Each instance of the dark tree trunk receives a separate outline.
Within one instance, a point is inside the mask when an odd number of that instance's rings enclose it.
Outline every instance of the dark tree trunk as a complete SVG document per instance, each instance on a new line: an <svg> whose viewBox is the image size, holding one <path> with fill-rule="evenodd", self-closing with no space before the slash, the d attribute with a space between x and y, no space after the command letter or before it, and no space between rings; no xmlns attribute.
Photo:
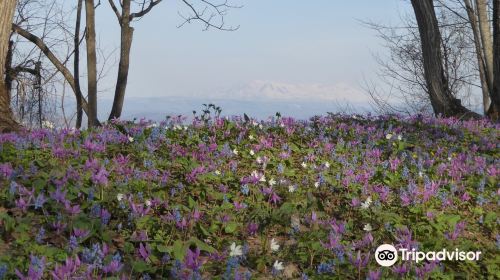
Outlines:
<svg viewBox="0 0 500 280"><path fill-rule="evenodd" d="M130 54L133 37L134 29L130 25L130 0L123 1L122 14L120 18L121 35L120 58L118 70L117 80L113 104L111 112L109 116L109 120L116 118L120 118L122 112L128 77L129 72Z"/></svg>
<svg viewBox="0 0 500 280"><path fill-rule="evenodd" d="M440 115L445 117L456 116L461 117L465 115L469 117L476 117L479 115L462 106L460 100L455 98L452 94L449 88L448 81L444 72L442 63L441 44L441 37L435 12L432 0L411 0L419 29L423 57L424 73L431 104L436 115Z"/></svg>
<svg viewBox="0 0 500 280"><path fill-rule="evenodd" d="M88 128L94 127L98 125L97 116L97 70L96 47L95 22L95 9L94 0L86 0L86 27L87 25L86 34L87 56L88 87Z"/></svg>
<svg viewBox="0 0 500 280"><path fill-rule="evenodd" d="M10 105L10 95L6 88L5 82L6 66L6 60L9 47L9 40L11 32L11 25L17 1L15 0L1 0L0 3L0 132L14 131L20 128L19 124L15 120Z"/></svg>
<svg viewBox="0 0 500 280"><path fill-rule="evenodd" d="M74 40L74 75L75 85L75 92L77 104L77 111L76 128L80 130L82 123L82 114L83 116L82 101L83 98L80 85L79 63L80 61L80 34L81 18L82 4L83 0L78 0L75 29Z"/></svg>
<svg viewBox="0 0 500 280"><path fill-rule="evenodd" d="M494 0L493 3L493 53L494 51L493 66L494 76L493 89L490 93L491 104L489 109L488 114L492 119L499 120L500 118L500 0Z"/></svg>

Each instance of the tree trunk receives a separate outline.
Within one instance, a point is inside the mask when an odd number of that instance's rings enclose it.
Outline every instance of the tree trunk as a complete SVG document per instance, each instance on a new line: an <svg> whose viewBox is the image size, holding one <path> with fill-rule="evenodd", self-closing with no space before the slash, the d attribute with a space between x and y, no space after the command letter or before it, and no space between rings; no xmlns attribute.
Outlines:
<svg viewBox="0 0 500 280"><path fill-rule="evenodd" d="M126 90L129 71L130 54L133 37L134 29L130 25L130 0L124 0L123 3L122 13L120 22L121 32L121 37L120 58L118 70L117 80L113 104L111 112L109 116L109 120L116 118L120 118L122 111Z"/></svg>
<svg viewBox="0 0 500 280"><path fill-rule="evenodd" d="M468 117L476 117L479 116L462 106L460 100L455 98L452 94L449 88L448 81L443 70L441 48L441 37L435 12L432 0L411 0L418 26L421 40L422 53L423 57L424 73L431 103L435 114L447 117L455 116L462 117L465 115Z"/></svg>
<svg viewBox="0 0 500 280"><path fill-rule="evenodd" d="M80 129L82 124L82 117L83 113L82 106L82 98L83 98L80 85L79 63L80 61L80 34L81 18L82 4L83 0L78 0L76 15L75 31L74 38L74 72L75 88L75 92L77 104L77 116L75 128Z"/></svg>
<svg viewBox="0 0 500 280"><path fill-rule="evenodd" d="M493 3L493 50L494 54L493 63L494 74L493 85L493 89L494 90L490 91L491 105L488 114L492 119L498 120L500 115L500 0L494 0Z"/></svg>
<svg viewBox="0 0 500 280"><path fill-rule="evenodd" d="M6 63L6 58L9 47L9 40L11 32L11 26L17 2L16 0L1 0L0 3L0 132L14 131L20 128L19 124L15 120L10 105L10 97L5 85Z"/></svg>
<svg viewBox="0 0 500 280"><path fill-rule="evenodd" d="M492 88L493 82L493 47L492 36L490 28L489 20L487 12L487 0L476 0L476 6L478 18L478 22L480 33L481 41L484 55L486 70L487 68L487 78L490 88Z"/></svg>
<svg viewBox="0 0 500 280"><path fill-rule="evenodd" d="M98 125L97 116L97 71L96 48L95 21L95 9L94 0L86 0L86 22L87 30L86 34L87 56L88 87L88 127L90 128L94 127Z"/></svg>
<svg viewBox="0 0 500 280"><path fill-rule="evenodd" d="M478 17L476 10L474 9L470 0L464 0L466 10L472 31L474 42L476 55L478 63L478 68L481 86L483 101L483 112L486 116L490 105L490 91L492 90L493 76L493 68L490 73L487 67L484 53L486 49L482 47L485 41L481 39L481 33L479 28ZM492 53L492 44L489 49ZM491 68L494 62L491 59ZM490 34L491 37L491 31Z"/></svg>

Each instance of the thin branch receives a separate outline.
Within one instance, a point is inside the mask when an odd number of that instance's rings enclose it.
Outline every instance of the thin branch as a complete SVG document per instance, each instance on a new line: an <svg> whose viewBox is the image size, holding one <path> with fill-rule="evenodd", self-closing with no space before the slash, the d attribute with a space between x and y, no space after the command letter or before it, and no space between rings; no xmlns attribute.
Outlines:
<svg viewBox="0 0 500 280"><path fill-rule="evenodd" d="M149 3L148 7L144 9L144 4L142 7L141 11L136 13L132 13L130 16L130 20L132 20L135 18L139 18L145 15L151 11L153 7L163 1L161 0L157 0L155 1L151 0Z"/></svg>

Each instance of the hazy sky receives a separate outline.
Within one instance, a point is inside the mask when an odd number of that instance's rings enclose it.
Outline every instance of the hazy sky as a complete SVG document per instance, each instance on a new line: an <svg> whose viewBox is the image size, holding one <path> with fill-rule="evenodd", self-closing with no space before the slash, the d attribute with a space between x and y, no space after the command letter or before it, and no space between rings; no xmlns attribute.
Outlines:
<svg viewBox="0 0 500 280"><path fill-rule="evenodd" d="M127 96L171 96L205 92L219 88L226 88L238 84L258 80L296 84L313 84L318 83L332 85L341 83L357 87L362 84L363 75L370 79L377 68L372 57L372 52L382 52L383 48L373 32L361 24L358 20L370 20L383 23L397 23L400 14L409 8L409 4L402 0L236 0L232 3L244 5L241 9L231 10L226 19L227 25L240 26L239 31L227 32L214 30L202 31L203 26L196 22L177 29L182 20L177 11L186 11L180 0L165 0L143 19L134 23L135 31L132 50L130 75ZM101 46L108 52L119 47L118 23L105 0L97 12L97 29ZM100 89L113 88L117 72L112 70Z"/></svg>

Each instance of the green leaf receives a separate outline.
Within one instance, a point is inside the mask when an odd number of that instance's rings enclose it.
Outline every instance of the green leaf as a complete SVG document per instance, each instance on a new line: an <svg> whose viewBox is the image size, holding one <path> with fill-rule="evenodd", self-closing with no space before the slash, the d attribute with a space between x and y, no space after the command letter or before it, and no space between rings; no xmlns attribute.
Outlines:
<svg viewBox="0 0 500 280"><path fill-rule="evenodd" d="M172 253L175 259L179 260L183 260L185 256L186 252L184 248L184 245L182 241L180 240L176 240L173 245L172 248Z"/></svg>
<svg viewBox="0 0 500 280"><path fill-rule="evenodd" d="M142 261L134 261L132 264L132 266L133 270L139 273L142 273L150 270L150 267L146 262Z"/></svg>
<svg viewBox="0 0 500 280"><path fill-rule="evenodd" d="M192 209L196 206L196 201L190 196L189 195L188 202L188 206L191 210Z"/></svg>
<svg viewBox="0 0 500 280"><path fill-rule="evenodd" d="M235 232L238 226L238 224L234 222L231 222L229 223L225 226L224 231L229 234Z"/></svg>
<svg viewBox="0 0 500 280"><path fill-rule="evenodd" d="M171 249L168 247L164 245L158 244L156 247L159 252L164 253L171 253Z"/></svg>

